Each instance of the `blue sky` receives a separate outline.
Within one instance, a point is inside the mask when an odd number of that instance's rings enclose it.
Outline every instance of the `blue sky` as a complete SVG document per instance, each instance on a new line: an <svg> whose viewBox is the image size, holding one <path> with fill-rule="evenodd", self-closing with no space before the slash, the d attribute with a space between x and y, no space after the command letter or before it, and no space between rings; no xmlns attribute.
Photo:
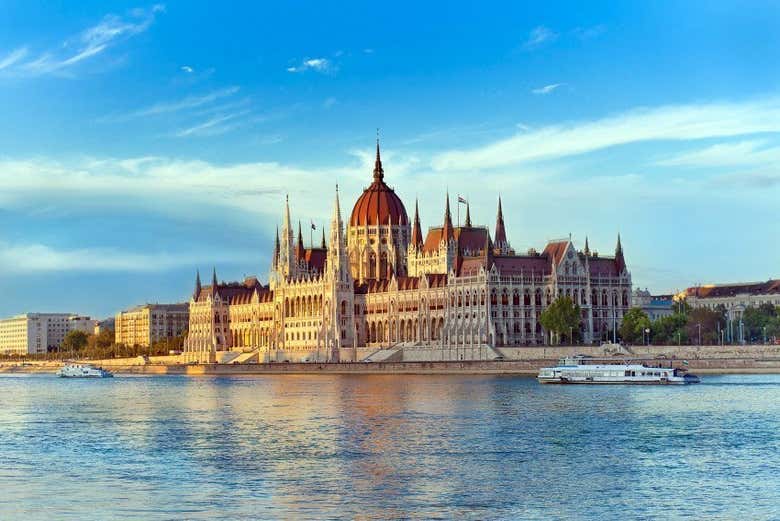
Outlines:
<svg viewBox="0 0 780 521"><path fill-rule="evenodd" d="M186 300L191 291L196 267L208 273L214 264L225 281L256 273L266 281L273 231L279 222L285 193L289 192L294 218L327 223L335 184L340 183L343 206L349 208L370 178L375 129L381 127L386 180L398 190L410 213L418 196L424 228L441 223L446 190L470 198L473 221L494 226L497 195L502 194L510 242L519 252L570 233L580 248L587 234L594 249L611 254L619 231L635 284L662 293L700 283L757 280L780 276L780 66L780 6L775 2L507 2L487 6L477 2L421 3L249 3L167 2L163 4L92 1L54 3L5 0L0 19L0 292L0 316L30 311L72 311L101 317L142 302Z"/></svg>

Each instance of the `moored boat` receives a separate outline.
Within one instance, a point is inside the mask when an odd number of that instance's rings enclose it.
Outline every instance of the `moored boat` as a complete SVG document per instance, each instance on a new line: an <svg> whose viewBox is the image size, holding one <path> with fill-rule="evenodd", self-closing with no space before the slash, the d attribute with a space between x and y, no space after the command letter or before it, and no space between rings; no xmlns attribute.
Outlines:
<svg viewBox="0 0 780 521"><path fill-rule="evenodd" d="M667 367L648 367L642 364L625 363L599 364L585 364L583 358L566 358L560 360L557 366L540 369L537 379L541 383L570 384L625 384L648 385L681 385L699 383L700 379L697 375L689 374L686 369Z"/></svg>
<svg viewBox="0 0 780 521"><path fill-rule="evenodd" d="M95 367L89 364L68 364L61 367L57 374L61 377L70 378L102 378L113 377L112 373L100 367Z"/></svg>

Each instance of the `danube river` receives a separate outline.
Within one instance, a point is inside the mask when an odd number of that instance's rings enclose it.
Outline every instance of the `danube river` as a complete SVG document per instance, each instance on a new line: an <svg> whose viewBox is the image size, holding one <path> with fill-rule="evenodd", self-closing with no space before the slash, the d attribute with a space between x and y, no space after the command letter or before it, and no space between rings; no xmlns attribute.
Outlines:
<svg viewBox="0 0 780 521"><path fill-rule="evenodd" d="M119 377L103 380L62 380L50 375L0 376L0 519L394 519L780 519L780 375L706 376L702 384L688 387L540 386L532 378L497 376L389 376Z"/></svg>

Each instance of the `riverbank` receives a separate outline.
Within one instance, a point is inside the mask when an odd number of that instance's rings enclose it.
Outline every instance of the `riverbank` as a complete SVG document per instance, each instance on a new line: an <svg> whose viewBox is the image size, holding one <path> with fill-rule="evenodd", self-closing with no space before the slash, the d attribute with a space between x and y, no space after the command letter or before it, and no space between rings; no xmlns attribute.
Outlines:
<svg viewBox="0 0 780 521"><path fill-rule="evenodd" d="M492 374L519 375L537 375L539 368L556 364L558 358L541 358L524 360L464 361L391 362L309 363L192 364L164 363L154 360L149 363L140 363L135 359L91 361L96 365L102 366L117 374L163 375L181 375L198 376L209 375L228 376L232 375L297 374ZM692 359L627 356L635 363L643 363L649 366L682 367L699 374L780 374L780 357L717 357ZM0 363L0 373L20 374L27 373L55 373L62 364L58 362L10 362ZM623 359L615 356L614 360Z"/></svg>

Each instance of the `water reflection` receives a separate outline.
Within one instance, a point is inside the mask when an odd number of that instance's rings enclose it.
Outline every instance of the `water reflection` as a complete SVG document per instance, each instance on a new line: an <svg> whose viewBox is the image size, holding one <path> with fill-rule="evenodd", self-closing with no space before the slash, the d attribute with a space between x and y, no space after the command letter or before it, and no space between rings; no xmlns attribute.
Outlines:
<svg viewBox="0 0 780 521"><path fill-rule="evenodd" d="M157 519L355 518L360 519L415 518L526 518L569 517L598 519L606 517L671 517L706 512L709 517L728 518L751 511L751 518L768 517L780 499L775 472L780 465L780 379L771 375L710 377L705 385L682 388L563 387L538 385L533 379L490 376L284 376L244 377L120 377L104 381L67 381L44 377L0 378L0 485L0 518L59 519L104 519L110 517Z"/></svg>

